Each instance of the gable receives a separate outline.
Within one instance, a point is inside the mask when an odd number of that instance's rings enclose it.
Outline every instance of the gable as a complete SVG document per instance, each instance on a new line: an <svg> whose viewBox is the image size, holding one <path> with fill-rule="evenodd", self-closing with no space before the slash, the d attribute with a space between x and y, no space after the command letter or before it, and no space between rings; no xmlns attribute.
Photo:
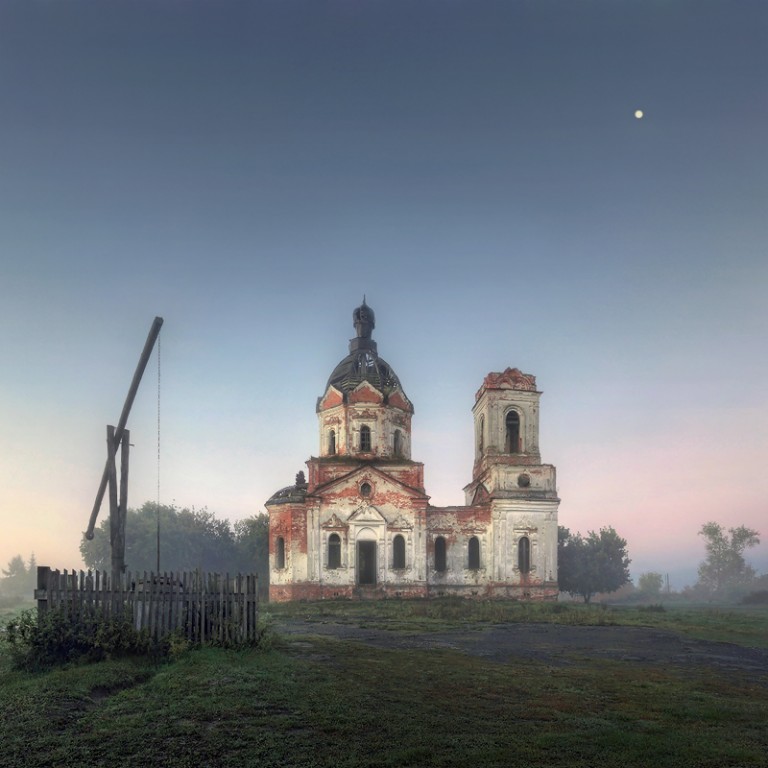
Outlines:
<svg viewBox="0 0 768 768"><path fill-rule="evenodd" d="M333 386L330 386L323 397L318 404L318 411L326 410L337 406L343 404L343 394Z"/></svg>
<svg viewBox="0 0 768 768"><path fill-rule="evenodd" d="M414 410L412 405L400 390L396 390L388 397L388 404L404 411L411 412Z"/></svg>
<svg viewBox="0 0 768 768"><path fill-rule="evenodd" d="M333 529L340 530L344 529L348 527L347 523L341 520L335 512L331 516L326 522L322 523L321 528L326 529Z"/></svg>
<svg viewBox="0 0 768 768"><path fill-rule="evenodd" d="M429 498L423 491L408 485L382 470L369 464L359 466L350 472L346 474L328 481L324 484L318 486L314 489L313 494L322 498L325 494L341 494L345 488L354 488L356 493L360 483L368 482L375 486L375 493L378 494L384 491L390 490L396 493L416 499L424 500Z"/></svg>
<svg viewBox="0 0 768 768"><path fill-rule="evenodd" d="M386 524L386 519L376 507L364 501L363 504L352 513L348 519L348 524L372 524L377 525Z"/></svg>
<svg viewBox="0 0 768 768"><path fill-rule="evenodd" d="M350 403L368 403L379 404L383 403L384 398L382 393L374 387L368 381L363 381L353 390L349 394L348 398Z"/></svg>
<svg viewBox="0 0 768 768"><path fill-rule="evenodd" d="M413 529L413 525L411 521L407 519L401 514L392 522L388 525L388 529L391 530L407 531Z"/></svg>

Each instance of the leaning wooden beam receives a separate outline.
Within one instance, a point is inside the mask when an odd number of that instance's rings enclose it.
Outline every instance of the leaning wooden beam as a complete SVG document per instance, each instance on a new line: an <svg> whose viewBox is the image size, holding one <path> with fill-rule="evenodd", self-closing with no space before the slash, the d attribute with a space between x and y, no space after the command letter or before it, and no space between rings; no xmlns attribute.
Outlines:
<svg viewBox="0 0 768 768"><path fill-rule="evenodd" d="M120 444L128 417L142 377L163 322L163 318L155 317L131 383L127 397L117 426L115 430L115 451ZM96 497L86 533L86 538L90 540L94 538L94 531L97 518L109 478L109 467L107 461Z"/></svg>

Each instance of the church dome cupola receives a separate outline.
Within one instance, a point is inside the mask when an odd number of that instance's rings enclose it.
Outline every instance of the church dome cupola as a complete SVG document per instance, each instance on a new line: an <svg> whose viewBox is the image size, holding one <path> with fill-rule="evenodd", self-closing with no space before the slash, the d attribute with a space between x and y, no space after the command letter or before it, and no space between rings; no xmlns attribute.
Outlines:
<svg viewBox="0 0 768 768"><path fill-rule="evenodd" d="M375 326L375 314L372 308L368 306L364 297L362 304L353 311L353 323L357 336L349 341L349 355L338 364L329 377L326 388L332 386L342 392L347 393L355 389L364 381L369 382L385 396L397 390L402 391L402 387L398 378L391 366L378 355L376 342L370 337Z"/></svg>
<svg viewBox="0 0 768 768"><path fill-rule="evenodd" d="M349 354L335 367L326 384L324 395L318 399L317 408L320 431L320 456L336 458L352 455L363 460L384 459L410 460L410 444L412 405L403 391L400 381L391 366L378 355L377 344L372 338L372 332L375 327L375 313L364 300L353 312L353 324L357 335L349 341Z"/></svg>

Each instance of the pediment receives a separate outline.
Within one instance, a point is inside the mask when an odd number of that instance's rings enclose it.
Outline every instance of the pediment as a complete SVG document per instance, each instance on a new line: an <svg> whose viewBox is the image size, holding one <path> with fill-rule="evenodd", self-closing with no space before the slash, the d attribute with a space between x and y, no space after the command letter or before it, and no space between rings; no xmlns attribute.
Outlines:
<svg viewBox="0 0 768 768"><path fill-rule="evenodd" d="M413 406L401 390L398 389L391 393L388 398L388 405L392 406L407 412L413 412Z"/></svg>
<svg viewBox="0 0 768 768"><path fill-rule="evenodd" d="M413 530L413 522L407 519L401 514L391 523L387 527L391 530Z"/></svg>
<svg viewBox="0 0 768 768"><path fill-rule="evenodd" d="M366 464L357 467L347 474L334 478L321 486L316 487L313 494L321 496L328 492L337 492L341 488L358 486L363 482L368 482L375 486L377 492L388 488L413 498L424 499L428 497L424 492L412 487L393 477L377 467L370 464Z"/></svg>
<svg viewBox="0 0 768 768"><path fill-rule="evenodd" d="M348 399L350 403L364 403L379 404L383 403L384 399L383 393L378 390L369 381L362 381L356 388L349 393Z"/></svg>
<svg viewBox="0 0 768 768"><path fill-rule="evenodd" d="M341 520L335 512L334 512L330 518L325 522L321 524L321 528L328 529L344 529L348 527L347 523Z"/></svg>
<svg viewBox="0 0 768 768"><path fill-rule="evenodd" d="M386 519L378 509L372 505L364 503L350 515L347 522L350 524L354 523L355 525L364 524L368 525L375 524L386 524Z"/></svg>
<svg viewBox="0 0 768 768"><path fill-rule="evenodd" d="M318 411L323 411L337 406L343 404L343 393L333 385L328 387L328 388L324 396L320 400L318 404Z"/></svg>

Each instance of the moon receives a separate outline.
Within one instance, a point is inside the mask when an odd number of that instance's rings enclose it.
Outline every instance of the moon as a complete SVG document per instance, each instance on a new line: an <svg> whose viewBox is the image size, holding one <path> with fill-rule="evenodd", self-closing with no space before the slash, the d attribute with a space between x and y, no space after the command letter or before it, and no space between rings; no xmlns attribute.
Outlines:
<svg viewBox="0 0 768 768"><path fill-rule="evenodd" d="M643 118L644 114L642 110L638 109L634 111L634 117L639 120Z"/></svg>

